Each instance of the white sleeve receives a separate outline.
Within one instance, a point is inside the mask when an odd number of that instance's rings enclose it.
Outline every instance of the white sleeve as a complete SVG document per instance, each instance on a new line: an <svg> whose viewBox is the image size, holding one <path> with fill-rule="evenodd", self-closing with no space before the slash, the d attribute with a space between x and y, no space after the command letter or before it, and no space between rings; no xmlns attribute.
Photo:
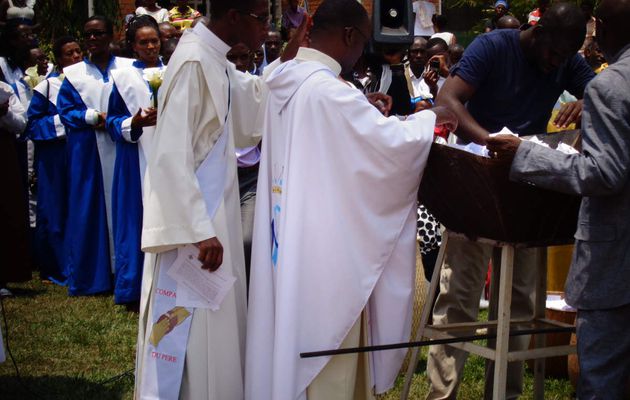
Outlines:
<svg viewBox="0 0 630 400"><path fill-rule="evenodd" d="M250 147L258 144L262 136L262 130L264 115L264 107L265 103L263 100L267 94L266 86L260 77L253 75L240 72L233 68L230 76L232 89L231 110L232 130L236 147Z"/></svg>
<svg viewBox="0 0 630 400"><path fill-rule="evenodd" d="M198 62L188 62L183 65L170 82L166 82L162 87L164 97L153 137L153 146L148 156L144 187L144 213L141 248L147 252L163 252L181 245L196 243L216 236L215 230L204 200L196 174L195 155L195 143L201 140L198 133L208 131L211 121L217 122L217 113L207 86L198 82L205 82L202 68Z"/></svg>
<svg viewBox="0 0 630 400"><path fill-rule="evenodd" d="M8 110L6 115L0 117L0 128L13 133L18 134L22 133L26 126L27 120L26 116L26 112L24 108L19 100L15 94L12 94L9 98L9 105Z"/></svg>

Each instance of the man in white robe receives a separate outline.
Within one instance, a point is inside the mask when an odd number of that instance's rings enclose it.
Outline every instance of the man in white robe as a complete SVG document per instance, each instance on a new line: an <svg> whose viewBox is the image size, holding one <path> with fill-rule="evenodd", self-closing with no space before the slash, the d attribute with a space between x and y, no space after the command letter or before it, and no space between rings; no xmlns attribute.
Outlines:
<svg viewBox="0 0 630 400"><path fill-rule="evenodd" d="M414 288L416 201L418 187L432 141L435 123L456 126L456 117L442 107L412 115L404 122L395 117L385 118L359 91L338 80L339 73L352 68L370 37L370 23L365 9L356 0L325 0L315 12L311 34L311 48L301 48L295 60L281 64L267 79L269 94L265 118L255 221L249 301L245 397L250 400L349 399L358 396L366 398L392 387L406 350L377 352L368 357L369 381L363 386L362 358L355 355L301 359L299 353L359 345L362 335L370 345L405 341L409 339Z"/></svg>
<svg viewBox="0 0 630 400"><path fill-rule="evenodd" d="M261 123L254 118L261 103L261 83L258 78L240 73L226 59L226 54L232 45L242 41L253 49L261 45L268 32L268 4L266 0L215 0L211 6L212 20L207 28L203 23L184 33L173 56L159 92L158 119L145 177L142 249L146 252L141 299L135 394L136 399L239 399L243 397L243 370L246 312L246 288L234 146L244 147L255 145L259 140ZM162 314L180 325L171 325L164 338L156 340L152 333L157 324L153 309L158 308L164 294L175 298L172 292L158 287L174 258L173 249L188 244L197 244L203 268L213 271L220 267L236 277L236 282L217 311L204 308L187 307L183 315L188 321L172 320L173 313ZM164 373L160 362L176 362L184 363L175 373ZM175 337L179 329L181 338L170 347L164 347L169 335Z"/></svg>

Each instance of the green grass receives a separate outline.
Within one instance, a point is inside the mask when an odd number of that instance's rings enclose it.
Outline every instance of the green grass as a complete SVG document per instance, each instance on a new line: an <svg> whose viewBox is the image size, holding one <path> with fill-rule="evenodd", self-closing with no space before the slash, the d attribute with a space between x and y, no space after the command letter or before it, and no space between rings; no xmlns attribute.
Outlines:
<svg viewBox="0 0 630 400"><path fill-rule="evenodd" d="M124 307L114 305L112 296L78 297L68 297L65 288L44 284L36 279L24 284L9 286L17 296L3 301L9 328L10 347L19 368L21 379L17 378L11 359L0 365L0 398L4 400L21 399L67 399L124 400L133 398L133 373L124 373L133 369L137 326L137 314L127 312ZM466 366L459 399L482 399L484 383L484 360L471 355ZM571 399L573 390L569 382L565 380L546 379L545 399ZM424 399L428 386L425 370L426 349L423 349L421 361L412 386L410 399ZM531 372L527 371L525 378L525 391L523 399L532 399L533 381ZM403 382L401 377L395 389L381 398L388 400L398 399ZM5 326L2 321L3 335Z"/></svg>

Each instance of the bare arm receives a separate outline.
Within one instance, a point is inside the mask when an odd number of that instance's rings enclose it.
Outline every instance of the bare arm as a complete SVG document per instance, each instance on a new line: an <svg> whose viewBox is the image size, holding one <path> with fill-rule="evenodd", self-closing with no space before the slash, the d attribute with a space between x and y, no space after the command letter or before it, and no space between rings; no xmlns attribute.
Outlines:
<svg viewBox="0 0 630 400"><path fill-rule="evenodd" d="M437 105L444 106L453 111L459 120L458 130L454 133L463 140L470 141L480 144L485 144L488 136L489 132L479 125L465 107L466 102L473 96L476 90L474 86L471 85L456 75L453 75L448 77L441 90L436 102Z"/></svg>

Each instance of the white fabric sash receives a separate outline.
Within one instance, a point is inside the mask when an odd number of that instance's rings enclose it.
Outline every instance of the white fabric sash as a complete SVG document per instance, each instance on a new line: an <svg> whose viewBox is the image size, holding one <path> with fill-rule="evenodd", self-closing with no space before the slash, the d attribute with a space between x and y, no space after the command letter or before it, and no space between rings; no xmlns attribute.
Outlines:
<svg viewBox="0 0 630 400"><path fill-rule="evenodd" d="M129 68L123 68L112 71L112 78L131 115L135 115L139 109L146 109L152 107L151 98L151 92L147 83L142 76L142 70L134 67ZM148 153L155 129L154 125L153 127L144 127L142 135L138 141L139 152L139 163L141 180L144 181L144 176L146 169Z"/></svg>
<svg viewBox="0 0 630 400"><path fill-rule="evenodd" d="M48 78L37 85L33 90L36 91L46 98L55 106L56 106L59 90L61 86L62 82L58 77L51 77L53 78Z"/></svg>
<svg viewBox="0 0 630 400"><path fill-rule="evenodd" d="M147 325L141 382L139 390L139 400L177 400L179 397L191 322L194 308L176 307L177 289L177 283L168 276L168 271L177 256L177 249L160 254L157 270L157 282L152 294L154 300L150 317L152 322ZM227 142L229 135L229 121L222 134L196 172L200 188L205 201L208 214L213 218L223 199L227 172ZM161 329L158 325L160 321L168 318L172 329L165 334L157 344L154 338L160 337Z"/></svg>

